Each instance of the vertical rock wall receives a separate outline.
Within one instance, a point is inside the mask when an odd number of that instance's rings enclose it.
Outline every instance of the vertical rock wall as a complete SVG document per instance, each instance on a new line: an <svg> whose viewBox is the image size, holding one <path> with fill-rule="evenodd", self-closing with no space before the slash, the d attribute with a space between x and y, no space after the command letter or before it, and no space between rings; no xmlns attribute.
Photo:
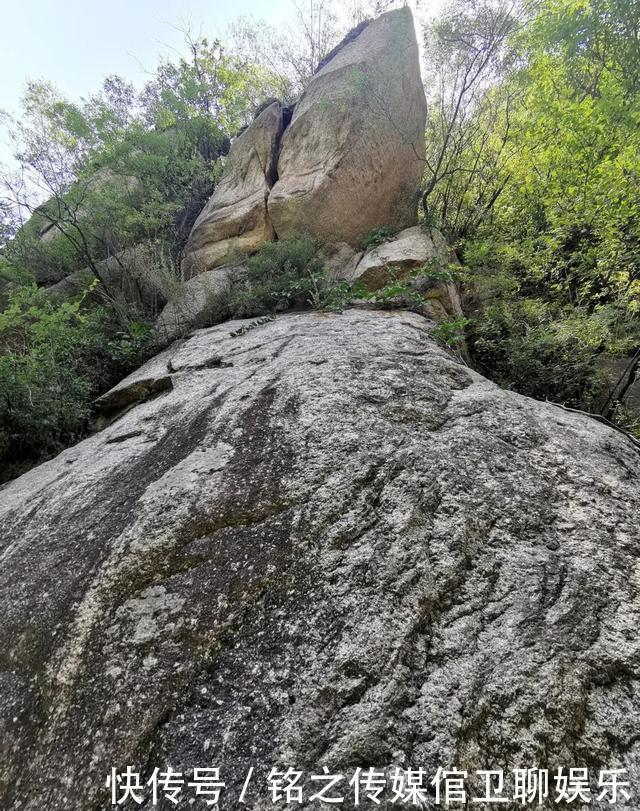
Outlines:
<svg viewBox="0 0 640 811"><path fill-rule="evenodd" d="M402 8L385 14L370 23L353 39L347 42L315 75L296 106L291 124L284 134L278 164L278 181L269 195L268 211L278 237L284 237L306 228L326 241L356 244L370 229L385 225L397 228L409 227L417 221L417 196L423 169L426 102L420 74L418 49L410 9Z"/></svg>

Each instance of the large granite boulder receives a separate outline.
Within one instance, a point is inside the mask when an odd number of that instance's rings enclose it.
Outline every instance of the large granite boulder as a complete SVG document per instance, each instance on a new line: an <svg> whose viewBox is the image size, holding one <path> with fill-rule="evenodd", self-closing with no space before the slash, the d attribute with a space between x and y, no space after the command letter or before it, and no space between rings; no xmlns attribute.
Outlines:
<svg viewBox="0 0 640 811"><path fill-rule="evenodd" d="M247 129L233 142L222 177L211 198L195 222L184 251L183 275L188 278L222 264L236 251L250 252L274 236L267 212L266 200L275 178L277 154L283 123L283 108L277 100L261 111Z"/></svg>
<svg viewBox="0 0 640 811"><path fill-rule="evenodd" d="M268 210L275 232L281 239L305 228L328 242L345 242L354 245L370 230L378 226L407 227L416 222L417 196L423 168L426 103L420 72L418 48L410 9L405 7L387 13L363 26L333 53L313 77L295 108L291 122L283 135L278 164L278 179L269 195Z"/></svg>
<svg viewBox="0 0 640 811"><path fill-rule="evenodd" d="M265 778L271 767L304 771L302 809L325 807L308 799L322 785L308 779L325 767L351 777L356 767L425 768L429 782L438 768L505 769L518 768L625 768L634 791L640 783L640 604L638 597L640 454L625 436L584 416L504 391L461 364L429 337L430 322L416 314L350 311L340 315L309 313L286 314L263 326L232 322L202 331L153 359L101 402L116 418L107 428L0 489L0 808L18 811L109 809L113 803L105 782L111 771L139 773L144 803L120 806L150 809L153 768L182 772L177 806L164 799L161 808L205 808L192 786L194 767L220 767L222 809L274 808ZM591 809L612 807L594 791ZM255 768L242 804L238 799L251 766ZM433 787L427 784L428 808L434 808Z"/></svg>
<svg viewBox="0 0 640 811"><path fill-rule="evenodd" d="M423 170L426 103L421 79L418 50L411 12L406 6L359 25L323 62L293 110L283 110L277 100L261 111L249 128L235 140L219 185L196 222L186 245L182 271L187 278L227 262L235 252L250 253L266 240L291 236L305 229L329 243L356 245L372 229L383 226L402 229L416 222L418 191Z"/></svg>

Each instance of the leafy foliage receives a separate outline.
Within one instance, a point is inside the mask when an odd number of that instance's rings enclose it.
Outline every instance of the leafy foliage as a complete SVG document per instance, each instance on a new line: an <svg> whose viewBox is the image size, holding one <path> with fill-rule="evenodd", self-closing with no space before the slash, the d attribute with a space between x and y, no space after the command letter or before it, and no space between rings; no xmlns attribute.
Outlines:
<svg viewBox="0 0 640 811"><path fill-rule="evenodd" d="M247 276L244 284L236 288L232 296L231 309L236 317L247 317L285 310L294 307L301 308L310 306L316 309L341 309L346 303L351 294L351 285L334 280L326 270L320 241L304 233L285 239L263 244L247 262Z"/></svg>
<svg viewBox="0 0 640 811"><path fill-rule="evenodd" d="M473 317L468 332L474 361L485 374L524 393L583 407L598 407L602 386L596 358L603 353L630 355L640 344L640 189L639 178L640 52L635 34L640 16L640 4L634 0L539 0L530 19L521 18L502 45L499 70L465 110L466 130L458 152L449 151L448 173L428 194L431 216L457 245L468 271L466 282L467 301Z"/></svg>
<svg viewBox="0 0 640 811"><path fill-rule="evenodd" d="M138 360L150 334L144 324L134 323L129 333L122 333L111 315L103 309L84 310L82 298L54 305L36 286L25 286L10 295L8 305L0 315L0 463L4 478L16 472L24 463L56 452L69 442L79 437L86 427L89 418L91 400L100 391L111 385Z"/></svg>
<svg viewBox="0 0 640 811"><path fill-rule="evenodd" d="M432 331L432 336L447 346L453 348L461 348L465 343L465 329L470 321L464 317L446 319L437 324Z"/></svg>
<svg viewBox="0 0 640 811"><path fill-rule="evenodd" d="M80 267L89 267L101 281L98 263L108 256L119 254L125 247L147 240L163 241L176 259L195 219L210 194L221 170L221 159L228 150L230 137L249 121L255 106L278 89L278 83L265 69L229 55L220 43L187 36L189 58L160 65L155 76L140 93L118 76L106 79L101 92L78 104L63 99L49 83L30 82L24 100L24 116L10 127L20 172L3 172L3 207L16 209L29 218L2 251L13 267L34 275L37 280L53 281Z"/></svg>
<svg viewBox="0 0 640 811"><path fill-rule="evenodd" d="M0 302L5 308L0 314L0 456L7 475L77 439L87 429L91 399L120 379L141 356L149 334L148 321L166 290L179 282L180 252L193 223L215 186L232 135L250 120L255 106L276 91L279 85L267 70L228 53L220 43L187 36L188 56L173 63L163 63L141 93L119 77L108 77L99 93L75 104L64 98L47 82L29 82L24 100L22 119L8 123L19 170L0 172ZM55 303L32 284L48 285L86 268L97 287L86 297ZM152 281L156 294L127 298L128 292ZM124 280L116 284L106 263L115 261Z"/></svg>
<svg viewBox="0 0 640 811"><path fill-rule="evenodd" d="M394 229L388 226L383 226L378 228L373 229L366 234L362 239L359 246L361 250L366 251L373 247L381 244L393 237L396 232Z"/></svg>

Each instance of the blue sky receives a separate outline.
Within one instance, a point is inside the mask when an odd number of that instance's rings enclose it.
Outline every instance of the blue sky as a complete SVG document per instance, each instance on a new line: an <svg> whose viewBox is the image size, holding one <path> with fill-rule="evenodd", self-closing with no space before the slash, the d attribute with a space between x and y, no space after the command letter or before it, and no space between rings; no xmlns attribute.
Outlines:
<svg viewBox="0 0 640 811"><path fill-rule="evenodd" d="M223 36L230 23L246 15L275 25L291 21L295 13L294 0L100 0L0 0L0 109L16 115L27 78L50 80L65 96L74 100L98 90L104 78L110 74L118 74L140 86L144 83L147 73L153 71L161 57L176 57L176 50L184 51L184 35L177 29L189 26L211 38ZM412 5L429 14L437 10L444 0L413 0ZM10 151L0 132L0 163L10 161Z"/></svg>
<svg viewBox="0 0 640 811"><path fill-rule="evenodd" d="M202 24L203 33L212 38L223 34L229 23L245 14L275 23L287 18L293 10L291 0L142 0L55 0L4 0L0 14L0 107L15 113L27 78L51 80L65 95L76 98L96 90L107 74L118 73L138 84L144 82L145 70L153 70L161 55L169 55L182 44L182 35L171 26L182 26L191 21L197 31Z"/></svg>

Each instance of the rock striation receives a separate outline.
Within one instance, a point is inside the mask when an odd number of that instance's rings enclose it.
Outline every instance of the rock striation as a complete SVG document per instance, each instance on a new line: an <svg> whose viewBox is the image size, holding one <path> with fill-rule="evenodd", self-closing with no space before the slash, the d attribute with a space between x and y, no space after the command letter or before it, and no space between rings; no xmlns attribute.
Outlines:
<svg viewBox="0 0 640 811"><path fill-rule="evenodd" d="M390 11L354 30L322 63L291 113L276 102L267 107L234 143L221 182L195 224L185 249L184 272L186 278L228 262L232 251L252 252L264 240L287 237L305 229L329 243L346 243L354 247L369 230L386 225L399 230L416 223L418 191L423 170L426 103L420 72L418 50L411 12L407 7Z"/></svg>
<svg viewBox="0 0 640 811"><path fill-rule="evenodd" d="M0 591L4 615L0 630L0 807L8 809L108 809L112 804L104 782L111 769L132 765L145 783L156 766L190 774L192 766L220 766L226 786L221 808L236 808L246 772L257 767L245 808L273 808L264 780L271 766L321 772L323 765L345 772L361 765L467 769L591 765L628 769L632 785L639 783L640 602L638 598L640 455L624 436L584 416L502 390L460 363L430 338L431 323L416 314L349 310L343 314L292 313L259 327L234 321L203 331L161 353L102 400L113 417L109 427L0 489ZM190 809L186 793L175 808ZM315 808L306 795L298 808ZM589 807L609 808L606 799Z"/></svg>

